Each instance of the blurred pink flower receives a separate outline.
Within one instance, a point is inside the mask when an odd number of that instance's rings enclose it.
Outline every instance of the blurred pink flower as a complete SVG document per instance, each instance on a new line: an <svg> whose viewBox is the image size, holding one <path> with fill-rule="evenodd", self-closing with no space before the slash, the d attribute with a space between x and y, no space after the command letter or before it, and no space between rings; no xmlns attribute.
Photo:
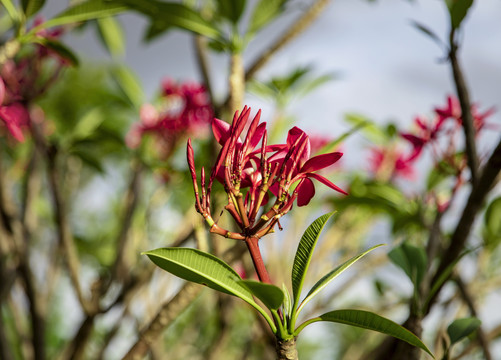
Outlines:
<svg viewBox="0 0 501 360"><path fill-rule="evenodd" d="M400 177L410 179L414 179L415 172L412 163L414 159L407 158L401 151L394 148L389 148L379 147L370 149L370 169L376 178L391 179Z"/></svg>
<svg viewBox="0 0 501 360"><path fill-rule="evenodd" d="M140 121L132 125L126 137L126 144L131 148L137 148L140 144L142 137L147 134L154 136L158 146L165 149L164 156L168 153L178 140L185 136L200 136L207 132L208 126L213 116L213 112L208 95L204 87L199 84L193 83L185 83L179 84L171 79L167 79L162 82L162 96L164 101L164 105L158 108L150 104L144 104L140 110Z"/></svg>
<svg viewBox="0 0 501 360"><path fill-rule="evenodd" d="M23 127L29 126L29 114L27 110L23 104L19 102L12 102L8 103L7 93L3 79L0 76L0 118L4 123L11 135L17 140L23 143L24 137L22 130ZM11 95L10 97L12 100L13 98Z"/></svg>

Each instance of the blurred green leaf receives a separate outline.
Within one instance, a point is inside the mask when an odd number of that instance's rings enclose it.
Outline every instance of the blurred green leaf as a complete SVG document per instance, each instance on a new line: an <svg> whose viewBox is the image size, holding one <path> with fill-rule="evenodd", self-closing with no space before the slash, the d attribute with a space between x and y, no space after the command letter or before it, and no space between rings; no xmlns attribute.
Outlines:
<svg viewBox="0 0 501 360"><path fill-rule="evenodd" d="M473 317L466 318L458 319L454 321L448 326L447 331L451 342L451 346L456 343L460 341L471 334L479 328L482 322L477 318Z"/></svg>
<svg viewBox="0 0 501 360"><path fill-rule="evenodd" d="M100 108L93 108L87 112L84 116L80 118L72 132L72 140L80 140L84 139L88 137L101 125L104 120L104 116Z"/></svg>
<svg viewBox="0 0 501 360"><path fill-rule="evenodd" d="M4 6L6 10L13 22L16 22L19 18L19 13L15 5L13 4L11 0L1 0L1 2Z"/></svg>
<svg viewBox="0 0 501 360"><path fill-rule="evenodd" d="M363 130L362 133L368 137L372 142L376 143L385 142L386 140L386 136L385 132L375 125L373 121L366 117L362 115L354 113L349 113L345 115L345 121L351 125L355 127L359 126Z"/></svg>
<svg viewBox="0 0 501 360"><path fill-rule="evenodd" d="M238 283L243 285L251 291L253 295L263 302L266 307L271 310L276 310L283 304L284 300L284 294L281 289L274 285L255 281L251 280L243 280Z"/></svg>
<svg viewBox="0 0 501 360"><path fill-rule="evenodd" d="M486 241L486 245L490 247L490 248L494 248L501 243L501 197L497 197L489 204L485 213L484 218L484 238Z"/></svg>
<svg viewBox="0 0 501 360"><path fill-rule="evenodd" d="M425 274L427 265L427 259L425 250L423 248L412 245L406 242L405 242L389 252L388 256L392 262L403 270L412 282L417 290Z"/></svg>
<svg viewBox="0 0 501 360"><path fill-rule="evenodd" d="M219 30L206 20L196 11L183 4L171 2L165 2L154 0L145 1L127 0L119 0L119 2L149 17L151 22L147 38L150 39L173 27L177 27L186 30L215 39L220 36Z"/></svg>
<svg viewBox="0 0 501 360"><path fill-rule="evenodd" d="M237 24L245 8L246 4L246 0L217 0L219 13L234 24Z"/></svg>
<svg viewBox="0 0 501 360"><path fill-rule="evenodd" d="M112 75L115 81L116 81L120 88L129 100L131 104L133 104L136 109L140 108L144 101L144 95L142 87L138 79L135 75L129 68L124 65L118 65L112 68Z"/></svg>
<svg viewBox="0 0 501 360"><path fill-rule="evenodd" d="M254 34L279 15L283 12L284 7L287 0L260 0L254 7L252 14L250 19L248 32L251 34Z"/></svg>
<svg viewBox="0 0 501 360"><path fill-rule="evenodd" d="M406 342L423 350L433 357L433 355L423 342L415 335L400 325L388 319L374 313L366 311L348 309L350 310L338 310L329 312L318 317L307 321L304 323L296 330L295 335L296 335L306 326L314 322L321 321L325 321L339 323L379 332L396 338Z"/></svg>
<svg viewBox="0 0 501 360"><path fill-rule="evenodd" d="M42 28L47 28L72 23L80 22L114 15L127 9L127 7L120 3L101 0L89 0L87 1L81 2L69 8L31 30L30 33L33 34Z"/></svg>
<svg viewBox="0 0 501 360"><path fill-rule="evenodd" d="M346 270L352 265L359 260L364 256L373 250L385 244L380 244L375 246L374 246L369 249L358 255L353 257L337 267L325 275L319 280L315 284L310 290L300 305L297 311L299 313L302 308L316 295L332 281L338 276Z"/></svg>
<svg viewBox="0 0 501 360"><path fill-rule="evenodd" d="M74 147L70 150L70 154L79 158L84 164L88 166L95 171L101 174L105 173L104 167L102 163L102 159L96 155L91 151L85 148Z"/></svg>
<svg viewBox="0 0 501 360"><path fill-rule="evenodd" d="M79 66L79 60L77 56L73 53L71 49L67 47L59 41L46 38L40 38L36 38L35 42L38 43L55 52L63 59L70 64L74 66Z"/></svg>
<svg viewBox="0 0 501 360"><path fill-rule="evenodd" d="M22 8L27 19L38 12L44 5L45 4L45 0L22 0L21 2Z"/></svg>
<svg viewBox="0 0 501 360"><path fill-rule="evenodd" d="M97 20L98 30L102 41L106 48L110 53L112 55L123 55L125 50L125 43L123 31L119 21L112 17L104 17Z"/></svg>
<svg viewBox="0 0 501 360"><path fill-rule="evenodd" d="M221 292L238 297L246 302L260 312L267 321L272 329L276 332L276 328L268 314L254 301L252 292L241 283L242 279L230 266L220 259L208 253L203 252L199 250L190 248L161 248L154 250L144 252L155 264L164 270L185 280L204 285Z"/></svg>
<svg viewBox="0 0 501 360"><path fill-rule="evenodd" d="M440 38L430 29L425 25L413 20L412 19L411 24L411 25L423 33L431 39L441 47L444 47L444 44Z"/></svg>

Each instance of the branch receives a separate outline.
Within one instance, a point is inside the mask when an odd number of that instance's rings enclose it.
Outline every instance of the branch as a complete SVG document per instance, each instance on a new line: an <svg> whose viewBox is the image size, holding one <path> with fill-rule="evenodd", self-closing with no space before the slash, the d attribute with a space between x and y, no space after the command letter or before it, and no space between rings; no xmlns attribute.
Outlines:
<svg viewBox="0 0 501 360"><path fill-rule="evenodd" d="M481 209L488 194L495 183L497 177L501 170L501 139L483 169L480 177L473 187L464 210L452 236L448 247L442 257L439 265L432 279L431 284L435 284L441 276L443 272L451 266L458 257L464 248L477 214ZM427 314L431 308L439 293L445 281L444 281L428 304L423 313Z"/></svg>
<svg viewBox="0 0 501 360"><path fill-rule="evenodd" d="M117 253L114 265L113 264L112 275L114 279L122 280L126 275L123 260L125 249L127 245L127 241L130 237L128 236L134 214L138 204L140 189L141 177L143 166L139 161L135 161L132 166L132 174L125 198L125 206L122 224L116 241L117 247Z"/></svg>
<svg viewBox="0 0 501 360"><path fill-rule="evenodd" d="M265 65L270 60L273 55L287 45L310 26L318 17L331 0L317 0L293 25L290 29L286 32L268 49L261 54L252 64L245 74L245 80L247 81L254 77L255 73Z"/></svg>
<svg viewBox="0 0 501 360"><path fill-rule="evenodd" d="M478 159L475 142L475 131L471 109L471 104L468 90L465 79L457 58L457 51L458 47L454 40L455 36L455 29L452 27L450 34L450 51L449 55L453 76L458 98L460 103L462 116L462 125L464 132L465 138L466 152L468 165L471 173L471 181L474 186L478 179L479 160Z"/></svg>
<svg viewBox="0 0 501 360"><path fill-rule="evenodd" d="M143 359L152 345L158 338L166 327L176 319L183 310L187 308L198 295L203 288L197 284L188 282L181 289L171 300L165 303L155 317L141 333L137 341L123 358L123 360L130 360Z"/></svg>
<svg viewBox="0 0 501 360"><path fill-rule="evenodd" d="M245 73L244 78L245 82L249 81L255 76L256 72L262 68L272 57L277 52L283 48L308 28L318 17L331 0L317 0L282 36L256 59ZM226 108L230 102L231 92L216 112L216 114L220 112L221 108Z"/></svg>
<svg viewBox="0 0 501 360"><path fill-rule="evenodd" d="M49 147L45 139L36 125L32 122L31 127L32 135L38 149L46 161L47 165L48 179L50 191L52 195L55 215L55 219L58 235L59 242L63 249L69 273L70 280L75 290L78 300L82 307L83 311L87 314L95 313L95 307L90 304L84 296L81 288L79 275L80 271L80 264L76 247L74 241L69 222L67 209L62 195L58 169L56 162L57 154L56 149Z"/></svg>
<svg viewBox="0 0 501 360"><path fill-rule="evenodd" d="M478 313L477 313L473 298L471 295L467 286L462 279L457 275L454 280L458 287L460 293L470 312L473 317L478 317ZM487 337L482 327L477 328L477 338L480 345L483 351L485 360L492 360L493 358L490 352Z"/></svg>
<svg viewBox="0 0 501 360"><path fill-rule="evenodd" d="M207 46L206 48L207 39L198 35L194 35L194 41L196 56L197 63L203 80L204 85L209 96L211 104L214 104L214 101L211 82L210 77L209 60L207 54Z"/></svg>

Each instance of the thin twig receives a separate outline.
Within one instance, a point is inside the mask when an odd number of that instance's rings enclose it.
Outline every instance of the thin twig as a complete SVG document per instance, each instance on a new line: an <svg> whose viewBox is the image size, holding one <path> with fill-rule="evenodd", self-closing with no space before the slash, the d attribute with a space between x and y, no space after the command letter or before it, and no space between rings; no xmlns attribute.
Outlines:
<svg viewBox="0 0 501 360"><path fill-rule="evenodd" d="M207 39L199 35L195 35L194 40L195 50L197 63L203 80L203 83L208 94L209 95L210 103L214 105L214 100L213 96L212 85L210 78L210 72L209 61L207 53Z"/></svg>
<svg viewBox="0 0 501 360"><path fill-rule="evenodd" d="M476 149L475 140L475 133L474 122L471 110L471 105L469 93L467 85L457 58L457 51L458 47L455 41L455 29L453 26L450 33L450 50L449 57L455 85L461 109L462 126L464 130L467 160L471 175L471 181L474 186L478 179L479 162Z"/></svg>
<svg viewBox="0 0 501 360"><path fill-rule="evenodd" d="M32 124L31 128L33 138L39 151L46 161L47 165L48 179L50 191L52 195L55 218L59 242L63 248L71 282L84 312L87 314L95 313L95 307L87 301L82 291L80 283L80 264L76 247L74 241L69 222L67 209L61 192L62 190L60 184L59 173L57 167L57 150L49 147L45 139L36 125Z"/></svg>
<svg viewBox="0 0 501 360"><path fill-rule="evenodd" d="M435 284L442 275L457 259L460 254L464 249L467 240L472 228L475 219L478 213L481 209L488 194L495 183L497 177L501 170L501 139L483 169L476 185L473 187L464 210L452 236L448 247L441 258L439 265L432 278L431 284ZM426 309L423 309L423 313L427 314L431 308L445 282L444 281L429 302Z"/></svg>
<svg viewBox="0 0 501 360"><path fill-rule="evenodd" d="M257 58L251 65L245 73L244 79L246 83L253 78L258 70L260 70L273 56L276 53L282 49L303 32L316 20L331 0L317 0L299 19L295 21L291 27L274 43L270 47L257 57ZM217 109L216 113L220 112L221 108L226 108L230 102L231 92L221 106Z"/></svg>

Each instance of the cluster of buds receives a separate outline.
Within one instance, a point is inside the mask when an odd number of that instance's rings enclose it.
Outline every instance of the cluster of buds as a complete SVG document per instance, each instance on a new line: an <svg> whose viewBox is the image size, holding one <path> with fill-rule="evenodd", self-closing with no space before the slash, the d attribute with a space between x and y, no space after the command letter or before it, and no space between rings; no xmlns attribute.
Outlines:
<svg viewBox="0 0 501 360"><path fill-rule="evenodd" d="M163 82L161 97L162 105L158 108L150 104L144 104L140 110L140 121L132 125L130 130L126 137L126 143L131 148L138 148L144 135L152 135L156 140L155 144L161 157L165 160L177 144L178 140L188 135L197 135L204 133L213 116L213 112L206 89L200 84L190 82L179 84L169 78Z"/></svg>
<svg viewBox="0 0 501 360"><path fill-rule="evenodd" d="M211 232L236 240L259 239L265 235L274 231L276 224L280 228L279 219L290 211L295 201L300 206L307 205L316 192L311 179L315 179L337 191L346 194L343 190L316 172L333 164L341 158L342 153L336 152L320 155L310 158L310 140L306 134L296 126L289 131L286 144L267 145L266 122L260 123L260 110L250 122L250 108L245 107L241 112L236 112L231 125L218 119L214 119L212 125L214 136L222 147L212 169L207 185L205 170L201 168L201 194L198 188L198 183L191 140L188 140L187 151L188 163L192 178L196 201L196 210L203 216L210 227ZM211 216L210 201L211 191L214 180L221 182L228 197L228 202L225 208L239 226L240 232L231 232L219 226ZM275 202L266 209L271 195L275 195ZM246 127L248 127L245 138L241 137Z"/></svg>

